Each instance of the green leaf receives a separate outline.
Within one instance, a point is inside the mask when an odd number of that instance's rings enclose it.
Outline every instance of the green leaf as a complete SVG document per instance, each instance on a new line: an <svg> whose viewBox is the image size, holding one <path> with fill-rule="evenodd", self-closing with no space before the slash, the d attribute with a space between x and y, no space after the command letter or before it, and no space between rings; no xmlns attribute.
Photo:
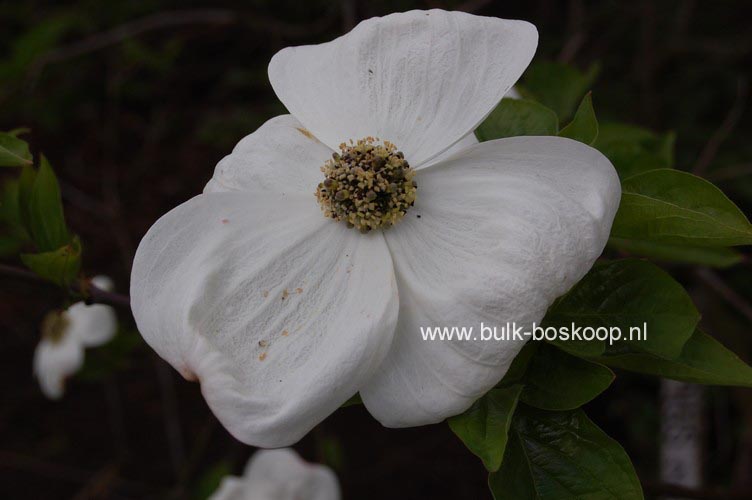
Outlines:
<svg viewBox="0 0 752 500"><path fill-rule="evenodd" d="M524 379L529 365L532 359L537 352L540 345L543 345L539 342L528 341L514 359L512 363L498 386L509 386L524 383Z"/></svg>
<svg viewBox="0 0 752 500"><path fill-rule="evenodd" d="M566 64L543 61L531 63L523 76L522 83L516 87L522 96L539 102L553 110L562 121L570 118L576 107L585 94L591 87L599 71L599 67L592 65L585 74Z"/></svg>
<svg viewBox="0 0 752 500"><path fill-rule="evenodd" d="M15 167L31 165L33 163L28 144L23 140L18 138L12 133L0 132L0 167Z"/></svg>
<svg viewBox="0 0 752 500"><path fill-rule="evenodd" d="M232 475L232 468L229 462L223 460L215 464L202 474L193 488L190 498L197 500L205 500L211 497L218 489L222 480L226 477Z"/></svg>
<svg viewBox="0 0 752 500"><path fill-rule="evenodd" d="M489 486L495 499L527 499L554 500L576 498L635 500L644 499L641 486L629 458L619 444L604 433L580 409L564 412L551 412L520 405L515 416L510 433L510 441L500 469L489 476Z"/></svg>
<svg viewBox="0 0 752 500"><path fill-rule="evenodd" d="M20 249L29 241L29 237L22 223L19 208L19 181L16 179L6 179L0 190L0 257L17 254Z"/></svg>
<svg viewBox="0 0 752 500"><path fill-rule="evenodd" d="M669 262L673 262L722 268L733 266L743 260L742 255L732 248L720 247L698 247L685 245L671 244L648 241L633 240L618 238L610 238L608 243L611 247L633 255L648 257L655 260Z"/></svg>
<svg viewBox="0 0 752 500"><path fill-rule="evenodd" d="M541 104L530 100L505 98L475 131L476 136L480 142L501 138L519 136L545 136L556 135L558 128L558 118L554 112Z"/></svg>
<svg viewBox="0 0 752 500"><path fill-rule="evenodd" d="M345 408L351 406L353 406L362 405L363 403L362 399L359 393L356 393L344 403L342 404L341 408Z"/></svg>
<svg viewBox="0 0 752 500"><path fill-rule="evenodd" d="M57 250L33 254L23 254L20 256L23 263L30 269L43 278L58 285L66 287L73 283L76 279L80 270L81 264L81 246L78 238L74 237L71 242L57 249Z"/></svg>
<svg viewBox="0 0 752 500"><path fill-rule="evenodd" d="M539 496L536 490L536 485L531 474L531 465L528 461L525 450L516 434L512 432L509 436L502 463L500 469L496 472L490 473L488 477L488 486L495 500L535 500L546 497Z"/></svg>
<svg viewBox="0 0 752 500"><path fill-rule="evenodd" d="M689 173L670 169L658 169L635 175L623 181L621 203L614 222L611 235L618 238L633 239L694 246L726 246L752 244L752 226L742 212L713 184Z"/></svg>
<svg viewBox="0 0 752 500"><path fill-rule="evenodd" d="M665 168L672 168L674 164L674 147L675 135L671 132L660 135L646 129L627 124L612 122L599 123L599 134L594 146L610 159L622 179L650 170Z"/></svg>
<svg viewBox="0 0 752 500"><path fill-rule="evenodd" d="M706 384L752 387L752 368L713 338L698 329L685 344L679 357L675 359L665 359L655 355L637 352L613 355L599 356L598 361L613 367L640 373L695 383Z"/></svg>
<svg viewBox="0 0 752 500"><path fill-rule="evenodd" d="M507 441L507 433L523 386L516 385L511 387L495 388L478 400L464 413L448 419L448 423L453 432L459 437L472 453L480 457L488 471L496 471L500 467Z"/></svg>
<svg viewBox="0 0 752 500"><path fill-rule="evenodd" d="M57 179L52 169L44 156L42 155L39 170L35 176L28 203L29 231L40 252L47 252L57 249L67 244L70 240L64 217L61 196Z"/></svg>
<svg viewBox="0 0 752 500"><path fill-rule="evenodd" d="M594 144L599 134L599 127L592 104L592 95L589 91L583 99L576 112L571 122L559 132L559 136L569 138L590 145Z"/></svg>
<svg viewBox="0 0 752 500"><path fill-rule="evenodd" d="M36 169L32 166L21 168L21 173L18 180L18 210L20 221L26 229L28 234L30 224L30 202L35 179L36 177Z"/></svg>
<svg viewBox="0 0 752 500"><path fill-rule="evenodd" d="M646 261L627 259L598 264L577 284L565 295L552 305L544 321L545 326L570 327L573 323L578 327L604 328L609 331L618 328L622 338L609 349L616 349L623 345L628 345L638 350L672 358L679 356L683 346L693 333L700 316L684 288L660 268ZM555 343L558 347L577 355L592 357L595 349L581 349L579 345L586 341L576 343L559 338ZM636 329L630 341L629 336L630 328L642 328L647 325L646 338L638 340Z"/></svg>
<svg viewBox="0 0 752 500"><path fill-rule="evenodd" d="M550 410L568 410L580 407L593 399L610 386L614 378L613 372L606 367L597 363L585 360L567 353L550 345L541 343L537 353L531 359L524 380L524 388L519 398L528 405L538 408Z"/></svg>

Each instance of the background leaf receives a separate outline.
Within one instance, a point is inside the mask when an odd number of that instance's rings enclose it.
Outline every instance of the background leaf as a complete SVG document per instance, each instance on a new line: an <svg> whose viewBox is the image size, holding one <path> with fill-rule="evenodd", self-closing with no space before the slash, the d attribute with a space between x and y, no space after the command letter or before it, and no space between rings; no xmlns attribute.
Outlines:
<svg viewBox="0 0 752 500"><path fill-rule="evenodd" d="M610 159L619 174L620 178L624 179L645 171L664 168L674 168L674 150L675 134L671 133L660 135L646 129L632 125L614 122L601 122L599 126L599 134L594 146Z"/></svg>
<svg viewBox="0 0 752 500"><path fill-rule="evenodd" d="M531 100L504 98L500 103L475 131L476 136L481 142L499 138L519 136L543 136L556 135L558 131L558 119L555 113L543 105Z"/></svg>
<svg viewBox="0 0 752 500"><path fill-rule="evenodd" d="M615 249L634 255L648 257L660 261L700 265L721 268L729 267L743 261L742 254L731 248L721 247L700 247L685 245L663 243L651 241L632 240L611 237L608 245Z"/></svg>
<svg viewBox="0 0 752 500"><path fill-rule="evenodd" d="M611 236L615 237L699 246L723 246L752 244L752 226L742 212L713 184L689 173L670 169L658 169L635 175L622 181L622 200L613 225Z"/></svg>
<svg viewBox="0 0 752 500"><path fill-rule="evenodd" d="M601 356L598 361L613 367L640 373L696 383L707 384L752 387L752 368L713 338L698 329L685 344L679 357L675 359L667 359L654 355L638 352Z"/></svg>
<svg viewBox="0 0 752 500"><path fill-rule="evenodd" d="M19 253L17 252L29 241L29 237L22 223L19 207L19 183L17 179L7 179L3 184L0 190L0 229L0 256L6 256Z"/></svg>
<svg viewBox="0 0 752 500"><path fill-rule="evenodd" d="M39 251L44 252L55 250L64 246L71 240L65 222L60 191L56 176L46 158L42 155L39 169L34 179L28 203L29 224L28 229Z"/></svg>
<svg viewBox="0 0 752 500"><path fill-rule="evenodd" d="M32 156L30 152L28 144L23 140L18 138L12 133L0 132L0 167L16 167L30 165L32 164Z"/></svg>
<svg viewBox="0 0 752 500"><path fill-rule="evenodd" d="M54 251L45 252L33 254L23 254L20 256L23 263L30 269L40 276L58 285L66 287L73 283L76 279L80 270L81 264L81 247L80 242L77 237L74 237L71 242Z"/></svg>
<svg viewBox="0 0 752 500"><path fill-rule="evenodd" d="M597 119L592 104L592 95L589 91L583 99L578 108L571 122L558 133L559 136L569 138L586 144L591 145L596 141L599 133L599 128Z"/></svg>
<svg viewBox="0 0 752 500"><path fill-rule="evenodd" d="M598 65L593 65L584 73L570 66L560 63L545 61L536 61L529 66L523 76L521 84L515 86L523 97L538 101L554 111L558 116L560 120L569 120L578 104L585 94L590 89L598 74L599 70Z"/></svg>

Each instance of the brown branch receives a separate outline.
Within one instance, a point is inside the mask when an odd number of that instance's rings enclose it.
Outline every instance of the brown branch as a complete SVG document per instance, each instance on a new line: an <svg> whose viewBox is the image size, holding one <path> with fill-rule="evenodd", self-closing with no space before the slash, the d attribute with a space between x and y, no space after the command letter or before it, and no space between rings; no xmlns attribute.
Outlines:
<svg viewBox="0 0 752 500"><path fill-rule="evenodd" d="M696 271L697 276L706 284L738 311L742 315L752 322L752 305L748 302L734 290L725 283L718 274L707 268L701 268Z"/></svg>
<svg viewBox="0 0 752 500"><path fill-rule="evenodd" d="M31 82L36 80L46 65L71 59L92 52L96 51L153 30L171 27L195 24L206 24L223 25L233 23L237 21L236 13L228 10L214 9L199 9L195 10L160 12L122 25L109 30L59 48L51 50L38 58L32 63L28 72L28 78Z"/></svg>
<svg viewBox="0 0 752 500"><path fill-rule="evenodd" d="M69 291L84 297L87 302L111 305L121 307L130 310L130 298L126 295L106 291L95 286L89 281L74 282L71 286ZM40 276L29 270L4 264L0 264L0 275L51 285L55 285L45 280Z"/></svg>
<svg viewBox="0 0 752 500"><path fill-rule="evenodd" d="M748 91L748 84L745 78L738 78L736 97L732 106L721 124L708 141L701 152L692 170L693 174L702 175L716 157L721 145L736 127L742 115Z"/></svg>

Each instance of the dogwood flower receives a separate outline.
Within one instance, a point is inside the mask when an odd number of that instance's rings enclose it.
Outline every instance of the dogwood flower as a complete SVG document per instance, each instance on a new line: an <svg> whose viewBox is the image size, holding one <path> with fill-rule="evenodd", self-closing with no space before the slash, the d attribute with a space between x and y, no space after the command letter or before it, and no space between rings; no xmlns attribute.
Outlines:
<svg viewBox="0 0 752 500"><path fill-rule="evenodd" d="M239 440L265 448L291 445L358 391L368 411L385 426L400 427L435 423L463 411L500 380L525 342L475 339L424 340L421 327L496 327L512 321L523 328L541 320L550 304L587 273L605 245L620 198L620 185L613 166L597 151L581 143L558 137L518 137L478 143L472 133L513 85L530 62L537 45L537 31L530 23L435 10L401 13L365 20L343 37L318 45L287 48L274 55L269 67L270 83L291 114L274 117L244 139L218 165L204 192L167 213L152 226L137 249L131 284L132 309L145 340L186 378L200 381L203 395L219 419Z"/></svg>
<svg viewBox="0 0 752 500"><path fill-rule="evenodd" d="M33 371L45 396L51 399L59 399L63 396L65 380L79 370L83 364L85 348L99 346L108 342L115 335L117 324L115 311L112 307L100 304L88 305L83 302L78 302L64 310L55 310L47 314L42 323L42 338L35 351L33 361ZM110 278L103 276L96 276L91 281L97 287L110 292L113 288L113 284Z"/></svg>
<svg viewBox="0 0 752 500"><path fill-rule="evenodd" d="M334 473L327 466L304 462L291 448L269 450L258 450L249 461L242 477L225 477L216 491L212 495L209 500L340 500L339 483Z"/></svg>

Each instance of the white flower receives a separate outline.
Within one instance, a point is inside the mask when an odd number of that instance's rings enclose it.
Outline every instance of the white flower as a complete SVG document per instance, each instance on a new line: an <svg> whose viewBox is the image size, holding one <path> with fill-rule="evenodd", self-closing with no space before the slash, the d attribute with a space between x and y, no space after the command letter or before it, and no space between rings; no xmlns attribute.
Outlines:
<svg viewBox="0 0 752 500"><path fill-rule="evenodd" d="M242 441L264 447L291 445L358 391L371 414L387 427L432 424L463 411L502 378L524 341L424 341L419 327L501 325L514 321L523 328L541 320L549 305L587 272L604 247L620 197L619 181L611 163L599 152L581 143L557 137L516 137L477 144L473 131L518 79L534 55L538 31L529 23L434 10L403 13L363 21L351 32L329 43L283 49L270 61L269 76L276 93L292 114L275 117L244 139L218 165L204 192L160 218L141 241L134 263L131 287L132 307L140 331L149 344L188 379L199 379L205 400L230 432ZM394 227L362 233L322 215L322 209L367 231L372 225L401 218ZM346 145L340 156L332 156L342 142L374 136L392 142L404 155L372 141ZM365 192L386 163L389 169L378 193ZM410 179L417 181L417 202L402 215L414 194ZM319 168L326 163L327 181Z"/></svg>
<svg viewBox="0 0 752 500"><path fill-rule="evenodd" d="M79 370L83 364L85 348L99 346L107 342L115 335L117 323L114 308L99 304L87 305L83 302L77 302L65 310L49 312L42 324L42 338L35 351L33 361L33 371L39 382L42 391L49 399L59 399L63 396L65 380ZM111 291L113 287L112 281L107 276L97 276L91 280L94 285L104 290Z"/></svg>
<svg viewBox="0 0 752 500"><path fill-rule="evenodd" d="M209 500L340 500L339 484L335 475L328 467L303 461L292 449L286 449L262 450L257 451L247 464L242 478L232 477L225 477L216 491Z"/></svg>

